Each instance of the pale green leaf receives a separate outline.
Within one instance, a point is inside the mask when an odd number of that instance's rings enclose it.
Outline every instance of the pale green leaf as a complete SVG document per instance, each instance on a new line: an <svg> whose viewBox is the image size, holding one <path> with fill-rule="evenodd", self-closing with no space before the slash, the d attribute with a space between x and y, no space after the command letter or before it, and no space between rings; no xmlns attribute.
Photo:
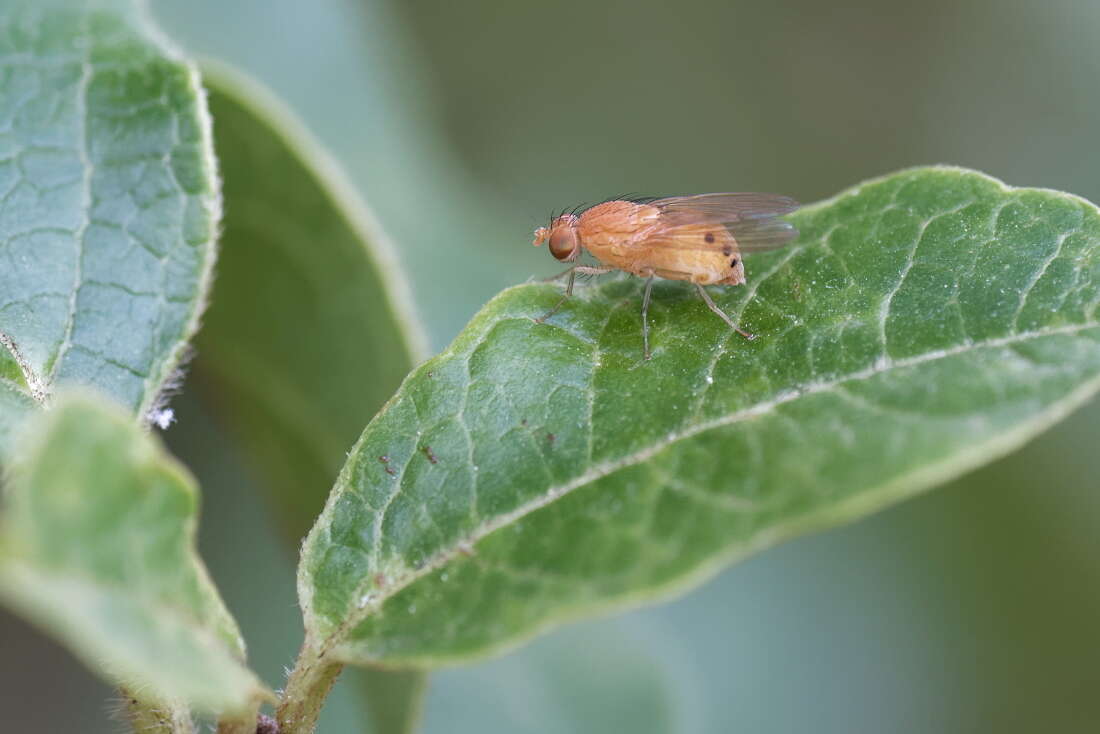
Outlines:
<svg viewBox="0 0 1100 734"><path fill-rule="evenodd" d="M213 298L197 340L196 383L259 475L292 548L297 548L321 508L346 456L370 416L374 415L424 353L423 338L409 303L404 277L381 227L354 193L338 166L279 102L238 72L209 63L204 68L226 205ZM374 733L410 732L418 716L425 683L423 674L374 671L346 675L347 683L363 691Z"/></svg>
<svg viewBox="0 0 1100 734"><path fill-rule="evenodd" d="M132 4L121 0L79 3L14 1L0 6L0 343L0 413L33 400L44 403L58 383L92 384L138 415L147 414L180 363L188 339L196 329L212 267L219 202L207 111L196 71L153 34ZM0 417L0 431L11 425ZM10 439L0 432L0 447Z"/></svg>
<svg viewBox="0 0 1100 734"><path fill-rule="evenodd" d="M243 664L244 647L238 631L194 550L198 493L193 479L121 410L89 396L68 396L61 398L26 429L12 466L0 526L0 598L71 648L89 666L138 696L152 700L179 701L207 713L243 712L264 689Z"/></svg>
<svg viewBox="0 0 1100 734"><path fill-rule="evenodd" d="M383 233L336 166L282 106L254 83L225 68L211 65L206 73L226 203L217 282L198 342L197 375L213 409L233 430L272 493L273 503L296 548L319 512L348 452L363 428L423 354L423 338L411 313L404 277Z"/></svg>
<svg viewBox="0 0 1100 734"><path fill-rule="evenodd" d="M10 450L10 445L16 429L27 415L36 408L36 403L31 397L11 384L0 381L0 457L5 456Z"/></svg>
<svg viewBox="0 0 1100 734"><path fill-rule="evenodd" d="M803 235L786 249L749 259L747 287L715 290L716 301L758 337L749 343L725 327L682 283L660 283L651 308L653 360L642 361L638 281L614 278L586 288L546 324L532 322L558 299L552 284L511 288L490 302L446 351L414 372L356 445L303 551L298 587L313 647L346 662L425 667L460 661L516 643L557 622L677 593L744 555L808 530L855 519L1010 451L1079 405L1100 386L1100 217L1094 205L1062 192L1010 188L975 172L943 167L908 170L863 185L793 215Z"/></svg>

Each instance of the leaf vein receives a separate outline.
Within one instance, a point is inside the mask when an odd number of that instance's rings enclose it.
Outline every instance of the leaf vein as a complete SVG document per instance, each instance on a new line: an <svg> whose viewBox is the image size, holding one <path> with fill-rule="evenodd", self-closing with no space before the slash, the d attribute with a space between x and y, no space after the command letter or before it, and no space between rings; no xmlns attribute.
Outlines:
<svg viewBox="0 0 1100 734"><path fill-rule="evenodd" d="M697 423L667 435L664 439L639 449L628 455L602 462L569 481L547 488L545 492L510 511L496 516L454 543L425 558L396 578L372 604L349 610L341 622L326 638L321 648L325 650L341 643L344 634L358 625L389 598L422 577L431 573L455 558L468 553L472 546L492 533L510 525L573 492L618 471L643 463L673 445L702 433L772 414L783 416L776 409L805 397L833 392L844 383L855 380L864 380L893 370L910 368L978 350L1001 348L1036 339L1075 334L1098 326L1094 321L1038 331L1015 333L978 342L970 342L897 360L879 359L870 366L829 380L806 384L797 389L784 391L770 399L731 413Z"/></svg>

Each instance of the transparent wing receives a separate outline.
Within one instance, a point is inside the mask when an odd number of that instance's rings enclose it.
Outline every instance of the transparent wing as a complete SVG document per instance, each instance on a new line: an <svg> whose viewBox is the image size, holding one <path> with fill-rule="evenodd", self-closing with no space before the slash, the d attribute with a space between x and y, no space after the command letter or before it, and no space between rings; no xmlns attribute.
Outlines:
<svg viewBox="0 0 1100 734"><path fill-rule="evenodd" d="M702 222L728 222L775 217L792 212L800 206L798 202L787 196L763 193L736 192L738 193L717 193L671 197L655 200L649 203L673 218Z"/></svg>
<svg viewBox="0 0 1100 734"><path fill-rule="evenodd" d="M798 230L790 223L777 218L798 208L799 203L787 196L755 193L719 193L665 198L650 203L661 211L659 226L637 244L641 246L700 251L724 251L732 247L743 253L758 252L780 248L798 236Z"/></svg>

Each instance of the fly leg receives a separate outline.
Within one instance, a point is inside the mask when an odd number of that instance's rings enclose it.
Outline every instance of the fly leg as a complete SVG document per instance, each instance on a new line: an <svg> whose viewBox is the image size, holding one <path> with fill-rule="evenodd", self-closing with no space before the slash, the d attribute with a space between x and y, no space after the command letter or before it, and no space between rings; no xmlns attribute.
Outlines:
<svg viewBox="0 0 1100 734"><path fill-rule="evenodd" d="M586 275L598 275L610 272L613 268L582 266L574 266L556 276L547 280L557 280L564 276L568 276L565 293L557 303L548 311L538 318L533 320L537 323L541 323L557 312L571 296L577 274Z"/></svg>
<svg viewBox="0 0 1100 734"><path fill-rule="evenodd" d="M696 287L700 295L705 302L709 309L721 318L735 331L748 340L753 340L756 336L739 328L726 313L721 310L713 301L705 289L700 283L695 283Z"/></svg>
<svg viewBox="0 0 1100 734"><path fill-rule="evenodd" d="M648 338L649 334L648 315L648 309L650 301L654 275L650 274L646 281L642 304L642 309L641 313L644 354L644 358L647 362L651 357Z"/></svg>
<svg viewBox="0 0 1100 734"><path fill-rule="evenodd" d="M578 266L575 265L555 275L541 279L537 282L542 282L544 283L557 281L568 275L572 274Z"/></svg>
<svg viewBox="0 0 1100 734"><path fill-rule="evenodd" d="M576 275L577 265L553 278L553 280L556 280L568 274L567 284L564 295L560 299L551 309L538 318L532 320L536 323L541 323L558 311L569 297L571 297Z"/></svg>

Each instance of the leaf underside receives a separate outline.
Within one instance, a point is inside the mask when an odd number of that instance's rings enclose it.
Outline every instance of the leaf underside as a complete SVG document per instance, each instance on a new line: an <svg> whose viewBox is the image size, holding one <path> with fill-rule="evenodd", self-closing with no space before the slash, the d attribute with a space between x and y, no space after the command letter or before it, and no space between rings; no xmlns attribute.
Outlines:
<svg viewBox="0 0 1100 734"><path fill-rule="evenodd" d="M143 700L180 701L206 713L242 712L263 688L242 663L244 647L236 627L194 550L198 495L192 478L125 414L96 397L64 397L28 429L14 465L0 530L0 596L32 621L63 641L90 665Z"/></svg>
<svg viewBox="0 0 1100 734"><path fill-rule="evenodd" d="M214 257L214 239L219 203L204 100L195 70L154 41L130 3L104 1L84 4L15 1L0 11L0 252L0 449L10 442L11 415L26 413L28 404L45 401L57 383L91 384L140 416L150 409L182 358L186 342L196 327Z"/></svg>
<svg viewBox="0 0 1100 734"><path fill-rule="evenodd" d="M255 84L216 66L207 73L219 161L225 181L226 210L213 300L197 342L199 356L194 367L212 408L234 431L246 456L259 471L288 535L296 548L322 506L350 446L419 358L417 327L393 291L400 290L403 276L387 253L383 235L358 202L345 193L350 188L300 127Z"/></svg>
<svg viewBox="0 0 1100 734"><path fill-rule="evenodd" d="M553 285L527 285L507 290L487 305L446 351L414 372L360 439L303 549L298 588L313 643L347 661L423 667L457 662L508 646L560 621L664 596L694 584L743 555L808 530L856 518L1006 453L1095 393L1099 372L1100 218L1093 204L1059 192L1009 188L981 174L952 168L926 168L886 176L795 214L801 237L787 249L748 260L748 286L715 293L716 301L758 337L750 343L730 331L679 283L663 283L653 292L653 360L641 360L638 281L618 278L586 288L546 324L532 322L559 297Z"/></svg>
<svg viewBox="0 0 1100 734"><path fill-rule="evenodd" d="M169 49L132 0L13 0L0 9L0 461L4 466L6 498L0 522L0 599L67 645L92 668L124 688L139 714L160 710L247 713L263 688L241 662L244 652L239 633L194 551L195 484L133 420L148 419L174 380L205 301L215 255L214 242L220 203L205 97L195 69ZM64 397L67 385L91 386L99 397ZM44 405L51 410L27 420Z"/></svg>
<svg viewBox="0 0 1100 734"><path fill-rule="evenodd" d="M335 166L287 111L252 81L229 69L208 65L204 69L226 205L214 293L196 344L195 383L210 407L232 432L237 448L258 473L291 547L296 548L323 506L327 493L367 419L375 414L422 355L422 336L403 297L403 275L387 248L385 236ZM373 733L382 734L413 731L426 684L424 674L371 670L345 676L365 699Z"/></svg>

